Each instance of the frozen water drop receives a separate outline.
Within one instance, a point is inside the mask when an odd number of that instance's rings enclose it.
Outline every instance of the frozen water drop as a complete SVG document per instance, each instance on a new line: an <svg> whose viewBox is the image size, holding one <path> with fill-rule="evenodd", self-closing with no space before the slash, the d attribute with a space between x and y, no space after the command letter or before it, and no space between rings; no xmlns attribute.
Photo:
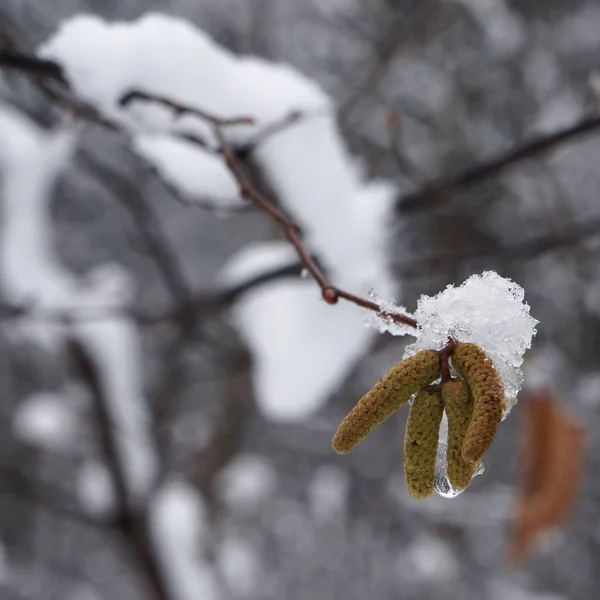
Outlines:
<svg viewBox="0 0 600 600"><path fill-rule="evenodd" d="M451 483L448 476L447 450L448 442L448 424L446 414L444 413L440 428L440 435L438 445L438 452L436 466L435 483L434 490L440 496L447 499L451 499L456 497L461 494L464 490L457 490ZM474 476L484 473L485 469L483 462L480 462Z"/></svg>
<svg viewBox="0 0 600 600"><path fill-rule="evenodd" d="M458 490L453 487L448 478L446 474L436 473L435 486L435 492L440 496L444 498L449 499L454 498L462 493L465 490Z"/></svg>
<svg viewBox="0 0 600 600"><path fill-rule="evenodd" d="M440 432L438 446L438 452L436 465L435 482L435 492L443 498L453 498L462 493L453 487L448 478L447 470L448 422L445 412L440 426Z"/></svg>
<svg viewBox="0 0 600 600"><path fill-rule="evenodd" d="M310 277L310 273L308 269L307 268L303 268L300 274L301 278L306 279L307 279Z"/></svg>

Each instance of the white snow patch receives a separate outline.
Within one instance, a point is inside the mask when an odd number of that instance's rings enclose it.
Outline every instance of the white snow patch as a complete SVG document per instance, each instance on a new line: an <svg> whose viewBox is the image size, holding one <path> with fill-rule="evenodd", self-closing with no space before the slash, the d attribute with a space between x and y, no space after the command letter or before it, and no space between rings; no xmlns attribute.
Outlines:
<svg viewBox="0 0 600 600"><path fill-rule="evenodd" d="M310 511L316 522L321 523L335 521L344 519L346 512L350 482L348 474L339 468L332 466L321 466L314 473L309 483L307 492L308 496Z"/></svg>
<svg viewBox="0 0 600 600"><path fill-rule="evenodd" d="M73 413L66 404L65 399L61 395L52 393L37 393L25 399L19 404L13 419L13 429L17 438L32 445L54 450L63 450L67 448L73 443L76 427L76 420Z"/></svg>
<svg viewBox="0 0 600 600"><path fill-rule="evenodd" d="M217 565L229 588L235 596L241 598L254 596L261 572L260 562L257 555L257 550L247 541L239 537L228 536L223 539L218 548Z"/></svg>
<svg viewBox="0 0 600 600"><path fill-rule="evenodd" d="M164 485L153 499L150 509L150 531L153 543L158 552L170 587L176 600L217 600L221 597L213 568L203 559L201 550L203 539L207 535L206 510L195 490L183 482L173 481Z"/></svg>
<svg viewBox="0 0 600 600"><path fill-rule="evenodd" d="M133 323L127 318L113 318L109 320L79 322L74 326L75 334L90 355L98 370L103 397L116 438L119 450L120 466L125 475L130 500L136 501L144 497L154 482L158 465L158 461L151 432L152 424L143 391L142 358L141 340Z"/></svg>
<svg viewBox="0 0 600 600"><path fill-rule="evenodd" d="M232 287L252 278L261 272L267 272L275 270L298 261L298 256L292 245L283 241L271 241L267 243L257 243L246 246L243 251L236 255L234 260L230 260L222 269L219 275L220 284L224 288Z"/></svg>
<svg viewBox="0 0 600 600"><path fill-rule="evenodd" d="M165 145L164 134L169 131L190 132L215 146L215 141L211 126L199 119L187 115L175 120L171 111L163 107L141 102L124 109L118 105L119 98L133 88L156 93L224 117L251 115L256 121L256 126L241 125L227 128L226 132L233 144L246 142L260 127L284 117L292 110L312 110L330 106L330 101L317 85L290 68L253 57L239 57L218 45L207 35L184 19L156 13L148 13L136 21L108 23L93 15L80 15L63 22L57 32L38 50L41 55L60 61L77 94L100 109L109 118L119 121L135 135L150 132L144 141L144 154L177 185L194 191L194 195L222 200L223 173L215 179L205 178L203 167L194 175L192 171L177 165L181 152L170 153ZM206 153L201 147L190 147L186 161Z"/></svg>
<svg viewBox="0 0 600 600"><path fill-rule="evenodd" d="M83 465L78 475L77 486L79 499L83 506L91 513L99 515L106 515L111 513L115 507L115 492L111 476L105 465L94 461L89 461Z"/></svg>
<svg viewBox="0 0 600 600"><path fill-rule="evenodd" d="M380 333L387 332L395 336L411 335L416 336L417 332L416 328L410 325L394 321L391 315L399 314L405 316L412 317L405 307L397 305L394 299L387 300L380 297L375 292L371 291L369 295L370 300L381 306L382 312L377 312L365 309L364 320L367 325L374 328Z"/></svg>
<svg viewBox="0 0 600 600"><path fill-rule="evenodd" d="M529 315L530 308L524 300L524 290L518 285L492 271L487 271L479 275L473 275L458 287L450 285L443 291L432 297L424 295L419 299L415 317L419 324L419 336L416 342L406 348L404 358L411 356L424 349L441 349L447 344L449 336L460 342L471 342L481 347L491 359L503 383L509 410L514 404L523 381L521 369L524 353L530 346L538 321Z"/></svg>
<svg viewBox="0 0 600 600"><path fill-rule="evenodd" d="M257 507L260 502L272 494L275 490L277 482L277 475L273 466L265 459L258 456L248 455L239 455L218 475L218 486L221 498L229 509L243 511Z"/></svg>
<svg viewBox="0 0 600 600"><path fill-rule="evenodd" d="M239 196L238 187L230 172L226 167L221 157L204 152L199 152L196 147L187 142L164 135L148 135L140 134L134 140L133 146L137 153L155 166L158 172L165 181L178 188L190 201L197 200L213 201L217 206L225 208L240 206L243 202Z"/></svg>
<svg viewBox="0 0 600 600"><path fill-rule="evenodd" d="M269 283L247 294L240 305L234 309L235 320L253 354L254 368L254 384L259 408L266 417L278 421L293 421L302 420L319 409L353 368L364 352L371 338L371 333L361 322L360 315L355 307L341 303L333 309L319 298L319 291L311 281L283 282Z"/></svg>
<svg viewBox="0 0 600 600"><path fill-rule="evenodd" d="M166 178L190 196L230 200L233 183L227 173L201 147L184 147L165 140L166 132L191 132L214 145L213 131L202 120L187 116L174 120L170 110L143 102L122 110L117 100L134 87L227 117L246 115L254 117L258 125L228 127L223 131L232 145L248 142L260 128L299 110L310 115L318 110L320 118L306 118L264 140L253 154L285 209L297 220L304 231L308 250L316 253L336 285L360 296L375 288L384 297L395 292L387 262L388 246L387 226L392 220L396 190L390 183L367 183L345 147L335 121L332 102L318 85L290 68L253 57L239 57L218 46L208 36L182 19L151 13L133 22L108 23L92 15L78 16L65 22L39 52L62 63L76 92L110 118L120 121L131 132L135 146ZM239 327L255 355L255 386L260 406L267 416L283 420L300 419L319 408L371 343L373 335L361 325L360 312L343 301L333 308L323 304L313 282L274 283L243 298L234 309ZM245 277L257 275L272 264L272 256L251 272L245 269ZM287 260L290 251L273 250L276 261ZM237 260L246 260L238 255L225 269L230 271Z"/></svg>
<svg viewBox="0 0 600 600"><path fill-rule="evenodd" d="M2 140L0 147L0 198L2 202L2 211L0 245L0 286L7 301L15 304L53 306L65 299L64 287L70 283L68 276L54 258L50 233L49 196L59 175L69 162L76 143L76 131L71 126L49 131L41 128L27 117L10 106L0 103L0 133ZM50 349L54 348L62 330L61 325L53 322L33 322L27 319L20 319L11 324L13 332L29 337Z"/></svg>

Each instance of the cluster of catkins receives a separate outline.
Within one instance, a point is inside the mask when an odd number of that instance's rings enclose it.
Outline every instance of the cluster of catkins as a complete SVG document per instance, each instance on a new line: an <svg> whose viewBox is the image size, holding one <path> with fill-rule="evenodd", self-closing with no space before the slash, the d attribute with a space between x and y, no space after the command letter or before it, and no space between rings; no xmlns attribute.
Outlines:
<svg viewBox="0 0 600 600"><path fill-rule="evenodd" d="M333 440L333 449L340 454L348 453L374 429L394 413L415 394L407 422L404 446L404 471L409 492L414 499L424 499L431 495L434 489L440 424L445 410L448 422L448 478L456 490L466 489L480 465L481 459L492 443L503 416L506 404L503 386L491 360L479 346L471 343L457 343L450 353L452 366L460 377L456 378L443 377L440 384L441 361L448 359L437 350L423 350L399 363L363 397L341 423Z"/></svg>

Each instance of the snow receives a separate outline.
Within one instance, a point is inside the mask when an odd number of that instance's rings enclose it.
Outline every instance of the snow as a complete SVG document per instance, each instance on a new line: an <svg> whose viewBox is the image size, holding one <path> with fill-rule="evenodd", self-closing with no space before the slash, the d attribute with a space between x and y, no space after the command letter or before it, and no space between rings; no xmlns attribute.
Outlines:
<svg viewBox="0 0 600 600"><path fill-rule="evenodd" d="M257 121L256 127L238 126L226 129L233 141L242 142L249 139L261 126L283 117L292 109L314 109L329 105L329 101L316 85L288 67L272 64L255 57L239 57L220 47L205 34L183 19L149 12L137 21L108 23L93 15L81 15L64 21L58 31L39 50L42 55L58 60L65 66L68 78L78 95L96 106L109 117L120 122L134 134L144 134L144 153L147 158L158 159L161 171L170 173L169 179L185 188L203 192L205 196L217 198L224 182L223 173L215 180L203 177L203 168L195 175L186 167L184 172L177 164L181 151L170 154L174 144L164 143L168 131L191 132L214 144L215 140L210 128L198 119L186 115L174 122L171 112L164 108L143 104L124 109L118 107L118 99L133 87L162 94L221 116L252 115ZM204 150L190 144L187 152L189 161L196 154L202 166Z"/></svg>
<svg viewBox="0 0 600 600"><path fill-rule="evenodd" d="M68 449L73 442L76 428L76 421L74 415L65 402L65 398L58 394L52 393L37 393L23 400L18 406L13 419L13 430L17 439L32 445L52 450L61 450Z"/></svg>
<svg viewBox="0 0 600 600"><path fill-rule="evenodd" d="M394 299L387 300L382 298L372 290L369 294L370 300L378 304L382 309L383 313L379 313L365 309L364 316L364 320L367 325L374 328L380 333L387 332L395 336L412 335L416 335L416 329L409 325L395 322L390 316L392 314L400 314L412 317L407 311L405 307L397 305Z"/></svg>
<svg viewBox="0 0 600 600"><path fill-rule="evenodd" d="M234 208L242 205L243 201L239 197L237 184L223 162L222 158L205 152L199 152L196 147L187 142L165 136L153 136L141 134L135 137L133 146L136 152L150 163L154 165L163 179L180 190L190 201L206 199L206 195L210 193L208 200L224 208ZM207 190L207 182L211 183Z"/></svg>
<svg viewBox="0 0 600 600"><path fill-rule="evenodd" d="M213 569L202 557L201 548L202 540L207 534L206 510L195 490L183 482L172 481L166 483L152 499L149 516L150 522L150 532L154 547L157 549L169 586L175 600L217 600L221 597Z"/></svg>
<svg viewBox="0 0 600 600"><path fill-rule="evenodd" d="M348 474L344 471L336 467L330 466L321 466L315 472L312 477L307 491L309 502L310 512L317 523L324 523L339 520L344 518L346 512L350 482Z"/></svg>
<svg viewBox="0 0 600 600"><path fill-rule="evenodd" d="M222 269L219 275L219 281L223 289L233 287L244 281L252 278L260 272L273 271L299 261L297 253L291 244L284 240L265 243L257 243L246 246L243 251L236 255L234 260L230 260Z"/></svg>
<svg viewBox="0 0 600 600"><path fill-rule="evenodd" d="M322 301L319 289L314 282L298 278L272 281L251 290L232 309L234 321L253 355L254 385L258 407L267 418L282 422L302 420L320 408L341 382L352 370L372 340L373 332L363 325L360 308L341 302L333 308ZM242 251L239 260L248 261L247 255L257 249L262 255L266 269L252 271L254 275L269 271L273 263L285 263L289 252L278 243L266 244ZM225 269L240 271L235 255Z"/></svg>
<svg viewBox="0 0 600 600"><path fill-rule="evenodd" d="M147 494L155 480L158 464L152 433L151 419L143 393L142 358L141 342L138 331L129 318L115 318L108 320L81 321L74 326L74 332L78 340L83 344L97 368L104 402L116 437L121 463L120 467L124 473L130 499L135 502L140 500Z"/></svg>
<svg viewBox="0 0 600 600"><path fill-rule="evenodd" d="M538 321L529 315L530 308L524 300L524 290L517 284L490 270L478 275L473 275L458 287L450 285L443 291L432 297L424 295L419 299L415 316L419 324L417 341L405 349L405 359L423 349L441 349L447 344L449 336L460 342L471 342L481 347L491 359L503 383L508 405L506 415L515 402L523 381L521 368L525 351L530 347Z"/></svg>
<svg viewBox="0 0 600 600"><path fill-rule="evenodd" d="M237 457L218 474L218 487L220 496L225 506L234 511L247 511L259 506L261 502L275 491L277 480L277 475L273 466L264 458L252 455L242 454Z"/></svg>
<svg viewBox="0 0 600 600"><path fill-rule="evenodd" d="M115 507L115 493L113 483L109 472L105 465L95 461L89 461L82 466L78 474L77 483L78 496L81 503L90 513L102 516L111 513Z"/></svg>
<svg viewBox="0 0 600 600"><path fill-rule="evenodd" d="M253 155L285 209L298 221L305 233L307 248L318 255L335 285L364 296L372 287L385 297L395 292L387 262L388 246L387 226L392 220L396 187L384 182L367 182L344 145L334 117L332 102L316 84L291 68L253 57L239 57L218 46L205 34L184 20L151 12L136 21L108 23L95 16L81 15L63 22L57 32L39 49L40 55L60 61L76 93L129 130L134 148L189 198L209 198L221 207L232 200L233 182L214 156L200 147L173 140L171 134L191 133L214 145L215 141L210 125L186 114L176 120L167 108L143 102L123 108L118 105L119 97L136 87L224 117L250 115L257 121L255 126L241 125L223 129L232 146L251 141L258 131L296 111L319 114L319 118L306 118L262 140ZM264 415L277 420L302 419L319 408L369 347L375 333L364 329L359 311L341 301L334 309L323 304L313 281L289 281L273 283L247 295L234 308L234 317L255 358L255 392ZM273 260L287 261L291 254L279 246L265 246L254 270L244 270L245 279L266 271ZM231 273L238 261L247 264L242 254L232 258L224 271ZM229 275L229 283L241 283Z"/></svg>
<svg viewBox="0 0 600 600"><path fill-rule="evenodd" d="M71 128L52 131L45 131L16 110L0 104L0 131L2 135L2 144L0 148L0 193L3 203L2 235L0 239L0 282L8 299L14 302L43 301L44 305L53 305L65 299L65 288L71 286L72 282L61 266L56 263L52 249L50 218L48 207L49 195L59 175L69 162L74 147L75 139Z"/></svg>

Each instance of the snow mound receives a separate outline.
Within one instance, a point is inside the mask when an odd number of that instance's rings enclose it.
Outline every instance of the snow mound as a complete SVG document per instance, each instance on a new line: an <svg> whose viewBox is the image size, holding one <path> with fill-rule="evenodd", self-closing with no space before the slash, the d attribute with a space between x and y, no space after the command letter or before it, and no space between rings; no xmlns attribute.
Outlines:
<svg viewBox="0 0 600 600"><path fill-rule="evenodd" d="M460 342L471 342L481 347L491 358L504 386L509 409L513 406L523 382L521 368L525 351L530 347L538 321L530 316L530 307L524 300L524 290L517 284L490 270L478 275L473 275L457 288L451 285L435 296L423 296L419 299L415 316L418 322L418 337L416 342L406 348L405 357L411 356L424 349L442 349L450 337Z"/></svg>

